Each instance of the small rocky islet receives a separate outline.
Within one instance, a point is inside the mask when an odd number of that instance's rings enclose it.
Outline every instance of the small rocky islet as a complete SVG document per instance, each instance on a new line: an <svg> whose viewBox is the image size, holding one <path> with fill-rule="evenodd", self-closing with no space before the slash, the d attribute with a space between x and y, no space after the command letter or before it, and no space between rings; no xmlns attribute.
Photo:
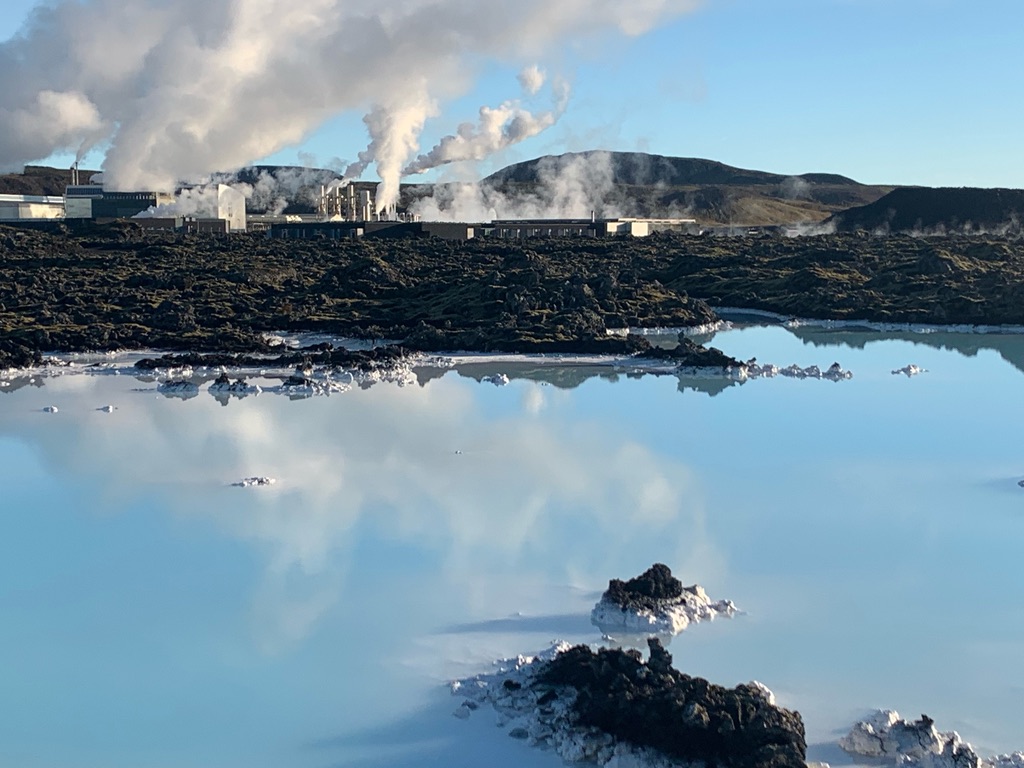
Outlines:
<svg viewBox="0 0 1024 768"><path fill-rule="evenodd" d="M728 600L712 601L700 585L685 587L666 564L656 563L642 574L627 581L613 579L592 612L590 621L607 634L619 631L666 635L674 635L683 631L692 623L714 619L718 616L731 617L738 613L735 604Z"/></svg>

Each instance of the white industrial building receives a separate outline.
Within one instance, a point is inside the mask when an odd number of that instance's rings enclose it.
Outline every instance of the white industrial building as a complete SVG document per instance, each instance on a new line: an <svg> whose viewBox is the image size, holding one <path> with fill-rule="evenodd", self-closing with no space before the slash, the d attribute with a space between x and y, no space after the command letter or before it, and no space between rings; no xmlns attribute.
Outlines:
<svg viewBox="0 0 1024 768"><path fill-rule="evenodd" d="M220 184L217 191L217 205L216 218L228 221L228 232L242 232L247 230L247 201L243 193L228 185Z"/></svg>
<svg viewBox="0 0 1024 768"><path fill-rule="evenodd" d="M65 207L64 198L59 196L44 196L10 195L0 195L0 221L47 220L63 219L65 215Z"/></svg>

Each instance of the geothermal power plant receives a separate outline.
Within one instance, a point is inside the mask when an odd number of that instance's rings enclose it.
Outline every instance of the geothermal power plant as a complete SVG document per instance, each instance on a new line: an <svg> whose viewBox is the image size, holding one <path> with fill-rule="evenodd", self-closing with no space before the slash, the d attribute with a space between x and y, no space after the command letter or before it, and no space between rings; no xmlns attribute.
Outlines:
<svg viewBox="0 0 1024 768"><path fill-rule="evenodd" d="M302 214L248 214L246 196L227 183L180 190L176 195L152 191L110 191L98 182L81 183L77 168L71 168L71 180L62 196L0 195L0 223L46 229L58 223L81 227L129 219L144 228L221 235L253 231L275 238L349 240L364 237L435 237L451 240L466 240L481 237L520 239L538 237L643 237L659 231L696 232L696 220L685 218L602 218L594 214L584 218L497 219L481 222L425 221L390 204L378 212L372 183L337 183L305 191L316 199L315 212ZM188 205L179 204L186 199L193 201Z"/></svg>

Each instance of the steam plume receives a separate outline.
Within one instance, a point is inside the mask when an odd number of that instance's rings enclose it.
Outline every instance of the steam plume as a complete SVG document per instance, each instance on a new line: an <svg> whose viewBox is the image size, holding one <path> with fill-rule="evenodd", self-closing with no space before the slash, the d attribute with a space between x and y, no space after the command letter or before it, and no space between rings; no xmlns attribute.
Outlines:
<svg viewBox="0 0 1024 768"><path fill-rule="evenodd" d="M413 212L424 220L441 221L486 221L497 218L508 219L529 218L584 218L595 212L602 216L632 215L636 212L620 209L614 202L614 171L610 152L594 152L584 154L542 158L537 167L537 183L531 192L518 191L507 195L491 183L438 185L432 196L424 198L414 205Z"/></svg>
<svg viewBox="0 0 1024 768"><path fill-rule="evenodd" d="M568 87L563 81L555 84L556 104L553 110L535 115L525 109L516 101L507 101L497 108L481 107L479 124L475 126L469 123L462 124L455 135L446 136L428 153L422 154L402 171L403 176L420 174L443 165L464 160L481 160L499 151L536 135L554 125L564 112L568 101ZM520 74L520 79L527 93L535 93L543 86L543 77L535 67Z"/></svg>
<svg viewBox="0 0 1024 768"><path fill-rule="evenodd" d="M365 114L372 141L361 162L363 169L374 163L383 181L380 205L396 198L401 171L419 151L418 139L425 121L438 113L439 105L469 90L476 68L490 60L541 61L547 52L607 32L636 36L697 6L702 0L560 0L492 0L470 3L459 0L385 0L371 5L341 0L245 0L52 0L37 7L19 35L0 44L0 125L0 166L15 168L62 150L83 154L96 146L105 153L103 168L107 185L114 189L172 189L177 182L237 168L299 142L330 118L353 109ZM536 84L539 71L523 76L527 91ZM529 130L524 116L522 124L510 131Z"/></svg>

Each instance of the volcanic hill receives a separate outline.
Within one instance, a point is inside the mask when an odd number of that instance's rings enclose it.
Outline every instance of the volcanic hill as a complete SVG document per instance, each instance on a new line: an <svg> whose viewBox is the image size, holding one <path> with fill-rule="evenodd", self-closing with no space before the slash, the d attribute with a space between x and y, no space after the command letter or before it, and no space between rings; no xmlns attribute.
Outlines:
<svg viewBox="0 0 1024 768"><path fill-rule="evenodd" d="M765 226L820 222L836 212L873 202L892 190L891 186L864 185L841 175L822 173L809 173L792 176L739 168L706 159L672 157L633 152L592 151L543 157L509 166L483 179L481 184L495 189L508 197L536 196L541 188L578 175L582 184L603 186L605 208L625 216L683 216L695 218L703 225Z"/></svg>
<svg viewBox="0 0 1024 768"><path fill-rule="evenodd" d="M883 233L910 233L933 234L956 233L975 234L982 233L1020 235L1024 212L1024 189L947 188L905 187L896 189L873 203L838 213L829 220L841 233L862 230Z"/></svg>

